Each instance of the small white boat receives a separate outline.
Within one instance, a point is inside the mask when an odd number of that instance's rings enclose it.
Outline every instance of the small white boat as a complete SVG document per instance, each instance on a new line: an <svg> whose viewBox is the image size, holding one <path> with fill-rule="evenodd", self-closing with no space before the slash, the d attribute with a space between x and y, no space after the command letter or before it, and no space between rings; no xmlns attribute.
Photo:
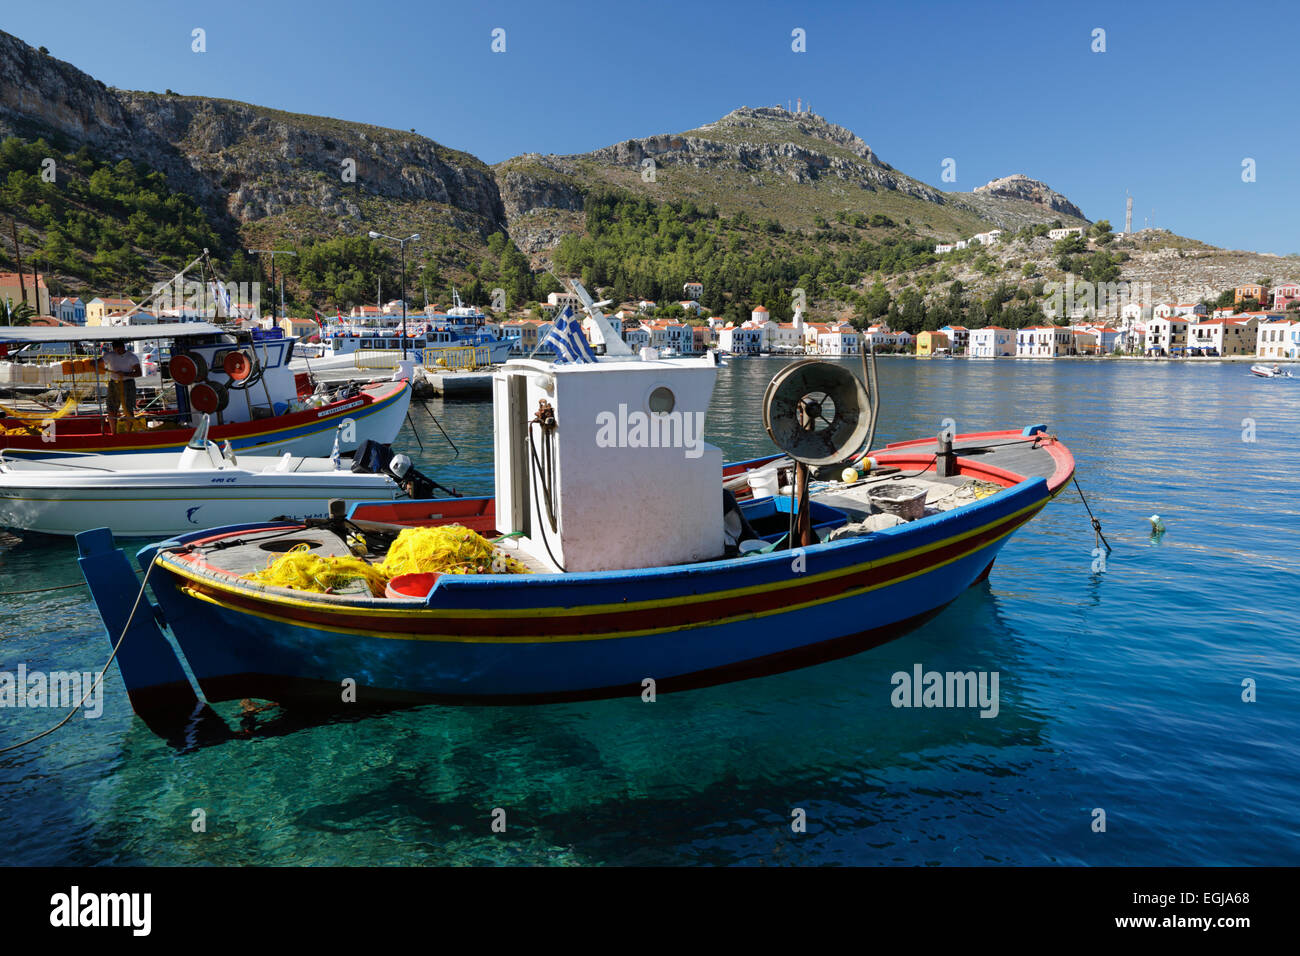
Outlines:
<svg viewBox="0 0 1300 956"><path fill-rule="evenodd" d="M1258 364L1251 366L1250 371L1257 376L1267 378L1289 378L1293 376L1290 370L1284 370L1278 365L1270 366Z"/></svg>
<svg viewBox="0 0 1300 956"><path fill-rule="evenodd" d="M0 527L54 535L74 535L86 529L107 526L121 536L161 538L185 531L225 524L265 521L285 516L297 519L328 517L328 501L337 498L347 501L391 500L399 496L399 485L389 474L352 472L337 455L328 459L296 456L236 456L227 443L224 449L207 439L208 423L205 419L179 457L175 452L110 454L60 453L44 456L27 449L0 451Z"/></svg>

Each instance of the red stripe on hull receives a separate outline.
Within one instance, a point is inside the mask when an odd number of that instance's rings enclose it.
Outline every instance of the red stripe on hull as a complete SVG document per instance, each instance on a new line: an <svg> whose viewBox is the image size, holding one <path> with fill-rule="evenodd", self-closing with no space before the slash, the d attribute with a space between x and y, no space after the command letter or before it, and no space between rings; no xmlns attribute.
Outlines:
<svg viewBox="0 0 1300 956"><path fill-rule="evenodd" d="M468 637L514 637L605 634L640 630L646 626L682 628L833 597L852 588L883 584L977 549L1029 521L1046 503L1041 501L1032 511L1003 520L972 536L905 559L850 575L842 575L801 585L710 601L656 608L651 619L643 608L587 615L514 618L467 618L450 609L440 616L378 618L361 613L324 613L297 607L289 609L265 601L178 577L178 584L237 608L291 618L300 623L362 632L381 630L393 633L416 634L447 632Z"/></svg>

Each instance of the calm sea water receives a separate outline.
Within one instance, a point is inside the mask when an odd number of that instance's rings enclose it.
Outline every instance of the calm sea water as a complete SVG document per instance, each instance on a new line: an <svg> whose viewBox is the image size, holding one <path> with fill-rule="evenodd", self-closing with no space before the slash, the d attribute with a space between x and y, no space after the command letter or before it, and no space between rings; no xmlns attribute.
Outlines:
<svg viewBox="0 0 1300 956"><path fill-rule="evenodd" d="M1300 548L1300 381L1255 380L1240 363L883 361L882 440L934 435L948 416L963 430L1047 422L1077 457L1080 482L1114 549L1103 572L1093 572L1093 537L1077 493L1066 493L1008 543L989 580L968 591L927 626L881 649L797 672L642 702L638 699L526 708L421 708L311 727L273 711L240 718L236 703L216 708L246 735L218 745L178 753L133 718L116 669L111 670L100 719L75 718L53 736L0 760L0 864L1292 864L1300 862ZM108 645L83 589L0 599L0 669L99 669ZM433 401L428 406L460 446L455 457L422 408L412 409L423 455L408 432L401 439L438 478L464 492L490 493L490 405ZM779 360L751 359L722 369L712 406L710 437L732 460L767 452L758 401ZM985 720L974 710L893 708L891 674L919 663L927 669L998 671L1001 713ZM73 544L31 540L0 550L0 591L77 581ZM2 710L0 746L44 729L58 717L50 710ZM1161 514L1168 532L1153 542L1147 518ZM494 807L506 810L506 833L490 830ZM807 833L790 830L795 808L807 812ZM192 831L197 809L206 813L206 833ZM1245 680L1254 681L1256 701L1242 701ZM1092 829L1097 808L1105 811L1105 833Z"/></svg>

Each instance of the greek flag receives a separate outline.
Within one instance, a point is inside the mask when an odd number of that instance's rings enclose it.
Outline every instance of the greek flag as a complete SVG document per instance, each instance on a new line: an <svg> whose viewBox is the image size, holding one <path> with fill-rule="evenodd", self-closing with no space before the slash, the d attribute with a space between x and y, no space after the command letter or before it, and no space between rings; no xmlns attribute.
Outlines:
<svg viewBox="0 0 1300 956"><path fill-rule="evenodd" d="M576 363L592 363L598 361L582 330L580 322L575 318L571 307L567 307L557 317L552 327L543 340L540 347L550 347L556 354L556 364Z"/></svg>

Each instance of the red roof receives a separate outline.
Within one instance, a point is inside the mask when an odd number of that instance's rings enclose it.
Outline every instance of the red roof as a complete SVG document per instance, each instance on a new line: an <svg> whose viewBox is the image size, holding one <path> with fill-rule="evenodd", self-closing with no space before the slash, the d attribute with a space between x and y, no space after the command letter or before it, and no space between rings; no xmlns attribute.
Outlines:
<svg viewBox="0 0 1300 956"><path fill-rule="evenodd" d="M0 272L0 284L7 285L17 285L19 280L19 274L15 272ZM33 281L33 273L24 272L22 275L24 285L31 285ZM41 288L45 288L45 283L42 275L38 274L35 277L36 285Z"/></svg>

